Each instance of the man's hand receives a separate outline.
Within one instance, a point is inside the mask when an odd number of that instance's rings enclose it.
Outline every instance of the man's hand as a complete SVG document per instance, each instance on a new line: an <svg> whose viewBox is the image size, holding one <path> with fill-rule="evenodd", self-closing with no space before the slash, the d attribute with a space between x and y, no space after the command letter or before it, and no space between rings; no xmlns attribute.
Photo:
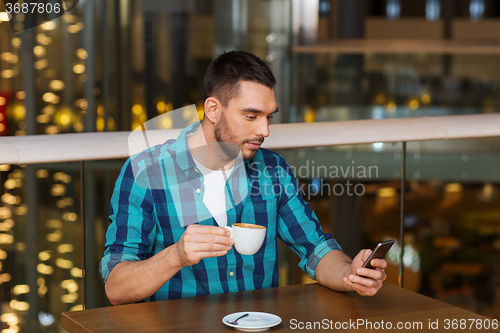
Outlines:
<svg viewBox="0 0 500 333"><path fill-rule="evenodd" d="M221 227L198 225L194 224L188 226L181 238L175 245L176 252L179 257L181 266L184 267L196 264L202 259L210 257L216 257L226 255L234 243L234 239L230 238L230 232L226 229Z"/></svg>
<svg viewBox="0 0 500 333"><path fill-rule="evenodd" d="M365 296L374 296L382 286L382 282L386 279L385 269L387 266L387 262L383 259L371 259L371 265L376 268L374 269L363 268L362 266L370 255L372 251L368 249L366 249L359 252L357 256L353 260L351 264L351 270L352 274L344 277L343 281L349 289L356 291L359 294Z"/></svg>

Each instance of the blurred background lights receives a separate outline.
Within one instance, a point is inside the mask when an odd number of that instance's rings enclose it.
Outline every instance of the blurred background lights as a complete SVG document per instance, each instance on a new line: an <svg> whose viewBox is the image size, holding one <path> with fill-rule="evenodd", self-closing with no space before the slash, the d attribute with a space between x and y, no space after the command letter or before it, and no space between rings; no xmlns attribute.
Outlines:
<svg viewBox="0 0 500 333"><path fill-rule="evenodd" d="M36 174L37 178L47 178L49 174L48 170L44 169L40 169L36 171Z"/></svg>
<svg viewBox="0 0 500 333"><path fill-rule="evenodd" d="M79 311L83 310L83 305L81 304L77 304L79 305L76 305L72 307L71 307L70 311Z"/></svg>
<svg viewBox="0 0 500 333"><path fill-rule="evenodd" d="M41 311L38 315L39 322L44 326L50 326L55 320L55 316L49 313L48 313Z"/></svg>
<svg viewBox="0 0 500 333"><path fill-rule="evenodd" d="M165 102L161 101L157 103L157 111L161 114L165 112L166 110L166 106Z"/></svg>
<svg viewBox="0 0 500 333"><path fill-rule="evenodd" d="M58 96L51 92L48 92L42 95L43 102L44 101L48 103L54 103L58 98Z"/></svg>
<svg viewBox="0 0 500 333"><path fill-rule="evenodd" d="M132 108L132 112L133 114L138 116L142 114L144 111L143 107L139 104L135 104Z"/></svg>
<svg viewBox="0 0 500 333"><path fill-rule="evenodd" d="M51 219L53 220L48 220L46 223L46 227L49 228L62 229L63 225L61 221L57 219Z"/></svg>
<svg viewBox="0 0 500 333"><path fill-rule="evenodd" d="M10 20L9 17L8 13L6 12L0 12L0 22L8 22Z"/></svg>
<svg viewBox="0 0 500 333"><path fill-rule="evenodd" d="M75 65L74 65L73 69L74 73L79 74L81 74L85 72L85 66L82 64L77 64Z"/></svg>
<svg viewBox="0 0 500 333"><path fill-rule="evenodd" d="M44 252L40 252L38 256L39 260L44 261L49 260L51 256L50 251L42 251Z"/></svg>
<svg viewBox="0 0 500 333"><path fill-rule="evenodd" d="M13 77L14 75L14 71L10 69L6 69L6 70L1 71L1 75L3 79L4 78L8 79Z"/></svg>
<svg viewBox="0 0 500 333"><path fill-rule="evenodd" d="M47 293L48 289L49 288L45 285L41 285L38 289L38 291L37 292L40 297L42 297Z"/></svg>
<svg viewBox="0 0 500 333"><path fill-rule="evenodd" d="M68 212L63 214L63 219L67 221L72 222L76 221L78 219L78 215L76 213L72 212Z"/></svg>
<svg viewBox="0 0 500 333"><path fill-rule="evenodd" d="M71 279L67 279L69 280L63 280L60 284L61 288L66 289L70 292L74 292L78 290L78 285L75 280Z"/></svg>
<svg viewBox="0 0 500 333"><path fill-rule="evenodd" d="M77 22L78 21L78 17L74 15L72 15L68 13L68 14L63 15L62 18L65 23L69 23L73 24Z"/></svg>
<svg viewBox="0 0 500 333"><path fill-rule="evenodd" d="M76 53L79 58L83 60L87 58L88 56L88 54L86 50L81 48L77 50Z"/></svg>
<svg viewBox="0 0 500 333"><path fill-rule="evenodd" d="M62 238L63 235L61 231L59 230L57 230L52 233L47 234L46 236L46 240L50 242L59 242Z"/></svg>
<svg viewBox="0 0 500 333"><path fill-rule="evenodd" d="M161 124L163 128L164 129L168 129L172 128L173 123L171 119L169 118L164 118L163 120L162 118Z"/></svg>
<svg viewBox="0 0 500 333"><path fill-rule="evenodd" d="M416 110L419 106L420 105L418 99L414 98L413 98L408 101L408 107L412 110Z"/></svg>
<svg viewBox="0 0 500 333"><path fill-rule="evenodd" d="M0 234L0 244L12 244L14 241L14 239L12 235L6 234Z"/></svg>
<svg viewBox="0 0 500 333"><path fill-rule="evenodd" d="M42 274L49 275L53 273L53 267L46 265L42 263L41 263L37 265L37 271Z"/></svg>
<svg viewBox="0 0 500 333"><path fill-rule="evenodd" d="M65 85L63 81L59 80L52 80L50 84L50 88L57 91L63 90L65 87Z"/></svg>
<svg viewBox="0 0 500 333"><path fill-rule="evenodd" d="M48 60L44 59L42 59L37 61L36 61L34 65L35 69L40 70L45 68L49 65Z"/></svg>
<svg viewBox="0 0 500 333"><path fill-rule="evenodd" d="M49 22L44 22L44 23L40 25L41 29L48 31L54 30L56 27L56 23L53 21L47 21Z"/></svg>
<svg viewBox="0 0 500 333"><path fill-rule="evenodd" d="M2 273L4 274L0 274L0 282L7 282L11 281L11 275L8 273Z"/></svg>
<svg viewBox="0 0 500 333"><path fill-rule="evenodd" d="M80 268L74 267L70 270L71 277L72 276L76 278L81 278L82 276L82 270Z"/></svg>
<svg viewBox="0 0 500 333"><path fill-rule="evenodd" d="M64 185L60 184L54 184L51 189L50 194L53 196L62 196L64 195L66 191L66 187Z"/></svg>
<svg viewBox="0 0 500 333"><path fill-rule="evenodd" d="M61 126L62 128L66 128L70 126L74 123L75 119L75 117L71 109L65 107L61 109L54 115L54 120L55 124Z"/></svg>
<svg viewBox="0 0 500 333"><path fill-rule="evenodd" d="M10 326L13 326L18 324L19 323L19 319L17 315L13 313L4 313L0 315L0 321L5 323Z"/></svg>
<svg viewBox="0 0 500 333"><path fill-rule="evenodd" d="M16 98L20 100L24 100L26 96L26 93L23 91L18 91L15 95Z"/></svg>
<svg viewBox="0 0 500 333"><path fill-rule="evenodd" d="M462 192L463 188L462 184L458 183L449 183L445 185L444 191L448 193L457 193Z"/></svg>
<svg viewBox="0 0 500 333"><path fill-rule="evenodd" d="M61 301L64 303L75 303L78 298L78 294L76 293L70 293L66 295L64 295L61 297Z"/></svg>
<svg viewBox="0 0 500 333"><path fill-rule="evenodd" d="M57 246L57 251L62 254L63 253L69 253L73 252L74 248L72 244L61 244Z"/></svg>
<svg viewBox="0 0 500 333"><path fill-rule="evenodd" d="M381 151L383 147L384 143L380 142L376 142L378 143L373 143L372 146L375 151Z"/></svg>
<svg viewBox="0 0 500 333"><path fill-rule="evenodd" d="M13 293L16 295L27 294L30 290L29 286L25 284L21 285L16 285L13 289Z"/></svg>
<svg viewBox="0 0 500 333"><path fill-rule="evenodd" d="M12 213L8 207L0 207L0 219L7 219L11 217Z"/></svg>
<svg viewBox="0 0 500 333"><path fill-rule="evenodd" d="M57 258L55 262L58 267L65 269L71 269L73 267L73 263L72 261L60 258Z"/></svg>
<svg viewBox="0 0 500 333"><path fill-rule="evenodd" d="M35 56L40 57L44 55L45 55L45 48L42 46L35 46L33 50L33 51L35 55Z"/></svg>
<svg viewBox="0 0 500 333"><path fill-rule="evenodd" d="M421 96L421 100L423 104L429 104L431 101L431 96L427 93L426 93Z"/></svg>
<svg viewBox="0 0 500 333"><path fill-rule="evenodd" d="M19 311L25 311L29 310L30 306L29 303L22 301L12 300L9 304L11 308L11 309Z"/></svg>
<svg viewBox="0 0 500 333"><path fill-rule="evenodd" d="M392 197L396 196L396 191L394 188L388 187L384 187L386 188L379 188L377 191L377 196L380 197L385 198Z"/></svg>
<svg viewBox="0 0 500 333"><path fill-rule="evenodd" d="M191 108L184 108L183 113L183 117L185 120L189 120L192 117Z"/></svg>
<svg viewBox="0 0 500 333"><path fill-rule="evenodd" d="M75 34L73 33L78 33L80 30L80 26L77 24L72 25L68 26L67 31L70 33Z"/></svg>
<svg viewBox="0 0 500 333"><path fill-rule="evenodd" d="M22 40L20 38L16 37L12 39L11 42L12 46L16 47L20 47L22 43Z"/></svg>

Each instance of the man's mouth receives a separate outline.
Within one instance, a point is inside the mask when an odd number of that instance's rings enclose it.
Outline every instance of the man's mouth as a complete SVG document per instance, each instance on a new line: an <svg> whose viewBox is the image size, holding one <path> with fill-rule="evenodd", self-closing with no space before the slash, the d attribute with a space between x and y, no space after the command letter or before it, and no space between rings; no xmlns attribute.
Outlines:
<svg viewBox="0 0 500 333"><path fill-rule="evenodd" d="M248 142L247 145L248 146L252 149L256 149L255 150L259 149L261 144L260 142L254 143L252 143Z"/></svg>

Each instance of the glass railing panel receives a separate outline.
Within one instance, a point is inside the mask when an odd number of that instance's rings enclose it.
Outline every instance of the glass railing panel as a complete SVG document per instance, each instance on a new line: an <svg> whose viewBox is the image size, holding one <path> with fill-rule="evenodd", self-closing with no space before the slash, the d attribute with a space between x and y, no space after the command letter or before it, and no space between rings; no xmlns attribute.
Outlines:
<svg viewBox="0 0 500 333"><path fill-rule="evenodd" d="M82 309L81 229L80 198L80 174L79 163L59 163L55 164L21 166L5 165L0 166L0 188L1 194L0 215L0 286L2 315L0 319L5 327L13 331L40 332L52 332L60 328L60 313L64 311Z"/></svg>
<svg viewBox="0 0 500 333"><path fill-rule="evenodd" d="M109 306L110 303L106 296L102 279L99 272L99 264L104 252L105 235L109 224L109 204L116 180L121 169L125 161L123 158L116 160L86 161L84 164L84 207L86 238L85 242L86 248L86 255L85 259L86 265L86 304L87 308L92 308L105 306Z"/></svg>
<svg viewBox="0 0 500 333"><path fill-rule="evenodd" d="M500 210L500 138L437 141L427 141L408 143L407 163L408 167L408 189L406 198L405 241L407 249L404 260L414 263L409 271L405 273L405 287L423 294L492 318L499 318L498 309L500 305L498 274L500 267Z"/></svg>

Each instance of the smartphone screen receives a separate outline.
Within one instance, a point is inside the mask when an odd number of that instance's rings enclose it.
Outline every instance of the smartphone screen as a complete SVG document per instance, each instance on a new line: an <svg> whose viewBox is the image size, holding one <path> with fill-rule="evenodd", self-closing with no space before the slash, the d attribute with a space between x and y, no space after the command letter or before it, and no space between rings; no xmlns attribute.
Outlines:
<svg viewBox="0 0 500 333"><path fill-rule="evenodd" d="M395 241L394 239L390 239L392 240L385 241L378 244L373 251L369 257L364 263L362 267L371 269L375 268L371 265L371 260L376 259L383 259L387 253L394 243Z"/></svg>

